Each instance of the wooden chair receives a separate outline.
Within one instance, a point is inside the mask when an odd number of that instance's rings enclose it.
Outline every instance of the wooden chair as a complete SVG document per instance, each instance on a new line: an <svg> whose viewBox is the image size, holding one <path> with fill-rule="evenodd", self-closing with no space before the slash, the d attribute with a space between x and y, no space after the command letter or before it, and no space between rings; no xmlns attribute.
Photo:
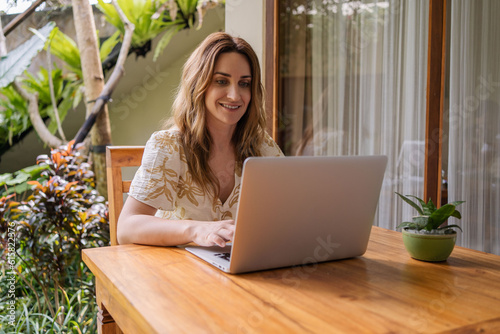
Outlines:
<svg viewBox="0 0 500 334"><path fill-rule="evenodd" d="M144 150L144 146L108 146L106 152L107 185L108 193L109 213L110 239L111 245L118 245L117 236L117 221L123 206L123 194L128 193L131 184L131 180L123 180L122 175L122 167L135 167L140 166Z"/></svg>

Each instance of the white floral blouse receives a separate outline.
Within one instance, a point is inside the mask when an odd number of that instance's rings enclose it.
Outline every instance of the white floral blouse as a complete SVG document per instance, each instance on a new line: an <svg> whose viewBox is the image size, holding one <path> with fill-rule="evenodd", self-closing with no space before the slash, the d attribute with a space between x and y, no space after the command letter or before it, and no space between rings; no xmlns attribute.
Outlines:
<svg viewBox="0 0 500 334"><path fill-rule="evenodd" d="M208 221L215 221L236 218L236 214L241 182L241 168L235 168L235 185L230 195L224 203L211 194L207 194L193 181L186 162L186 157L181 142L180 133L174 130L164 130L153 133L146 145L141 166L136 173L130 188L129 195L137 200L158 209L156 216L166 219L180 220L185 219ZM263 156L283 156L282 152L269 135L260 150Z"/></svg>

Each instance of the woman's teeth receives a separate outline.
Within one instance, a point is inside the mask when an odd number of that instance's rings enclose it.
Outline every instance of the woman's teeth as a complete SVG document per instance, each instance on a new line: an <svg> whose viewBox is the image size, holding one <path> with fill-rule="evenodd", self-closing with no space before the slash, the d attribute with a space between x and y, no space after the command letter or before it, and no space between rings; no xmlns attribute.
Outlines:
<svg viewBox="0 0 500 334"><path fill-rule="evenodd" d="M235 106L224 104L220 104L224 107L230 109L235 109L239 108L239 106Z"/></svg>

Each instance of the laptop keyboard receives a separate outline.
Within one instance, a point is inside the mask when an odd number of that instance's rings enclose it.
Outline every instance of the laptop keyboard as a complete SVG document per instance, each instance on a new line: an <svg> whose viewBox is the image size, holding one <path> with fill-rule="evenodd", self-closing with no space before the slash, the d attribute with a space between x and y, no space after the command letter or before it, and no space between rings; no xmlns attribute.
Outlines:
<svg viewBox="0 0 500 334"><path fill-rule="evenodd" d="M229 252L225 252L223 253L218 253L214 254L215 256L225 260L229 262L230 260L230 254Z"/></svg>

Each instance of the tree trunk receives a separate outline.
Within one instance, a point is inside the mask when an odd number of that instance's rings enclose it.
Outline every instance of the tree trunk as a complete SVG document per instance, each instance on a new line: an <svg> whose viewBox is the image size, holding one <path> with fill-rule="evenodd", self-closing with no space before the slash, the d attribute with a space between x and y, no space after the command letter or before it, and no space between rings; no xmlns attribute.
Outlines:
<svg viewBox="0 0 500 334"><path fill-rule="evenodd" d="M85 95L87 116L91 113L94 103L88 101L95 101L103 89L104 85L104 77L98 49L97 36L92 9L89 0L72 0L74 20L75 24L78 46L80 53L85 91ZM111 145L111 132L107 107L105 106L103 110L98 117L91 131L91 146L93 165L97 189L99 193L107 198L105 155L105 146Z"/></svg>
<svg viewBox="0 0 500 334"><path fill-rule="evenodd" d="M0 57L3 57L7 55L6 40L3 30L2 24L0 19Z"/></svg>

